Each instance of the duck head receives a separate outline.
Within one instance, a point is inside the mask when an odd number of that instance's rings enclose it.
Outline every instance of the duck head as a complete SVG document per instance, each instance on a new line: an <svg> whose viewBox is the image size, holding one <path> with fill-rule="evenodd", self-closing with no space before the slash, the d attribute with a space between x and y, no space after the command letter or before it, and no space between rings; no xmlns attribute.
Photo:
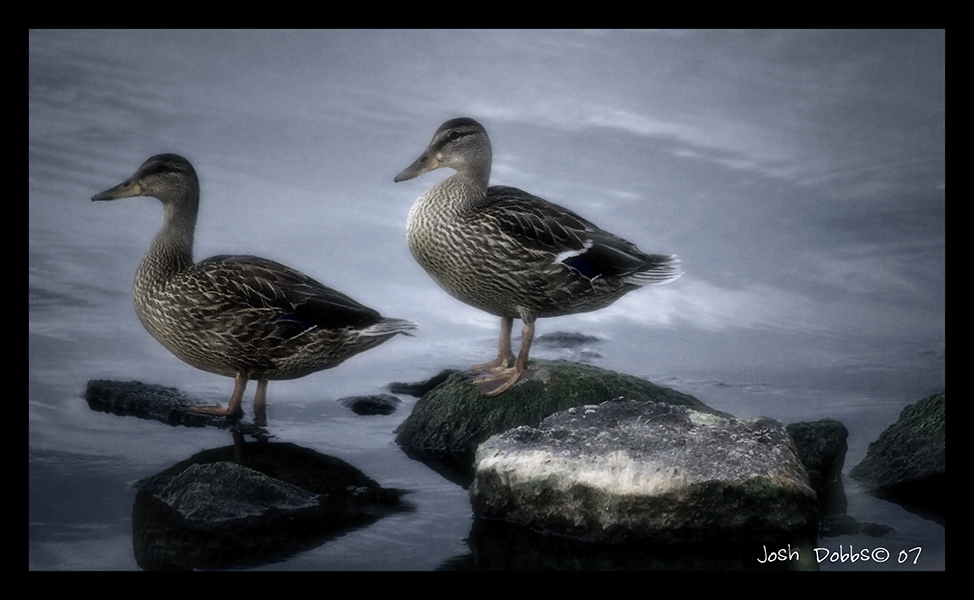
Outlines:
<svg viewBox="0 0 974 600"><path fill-rule="evenodd" d="M121 183L92 197L92 201L107 201L133 197L147 196L154 197L167 204L183 201L188 198L199 198L199 184L197 174L187 159L175 154L160 154L147 159L133 175Z"/></svg>
<svg viewBox="0 0 974 600"><path fill-rule="evenodd" d="M451 167L459 173L483 177L485 181L489 178L492 156L491 144L484 127L472 118L457 118L446 122L437 130L427 148L417 160L395 177L394 182L405 181L441 167Z"/></svg>

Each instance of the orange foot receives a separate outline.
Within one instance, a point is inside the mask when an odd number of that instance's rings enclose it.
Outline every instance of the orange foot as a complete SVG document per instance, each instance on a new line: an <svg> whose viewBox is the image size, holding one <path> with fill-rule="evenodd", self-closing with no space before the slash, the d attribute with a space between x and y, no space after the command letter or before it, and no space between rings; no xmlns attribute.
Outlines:
<svg viewBox="0 0 974 600"><path fill-rule="evenodd" d="M506 370L510 368L515 359L513 355L508 356L499 356L493 360L486 363L476 365L462 372L466 375L476 375L488 372L496 372Z"/></svg>
<svg viewBox="0 0 974 600"><path fill-rule="evenodd" d="M188 408L188 412L220 416L231 416L236 414L240 411L231 411L230 407L225 407L218 405L213 406L192 406Z"/></svg>
<svg viewBox="0 0 974 600"><path fill-rule="evenodd" d="M495 369L487 374L474 380L472 382L484 396L493 397L501 394L516 384L527 369L520 369L516 366L508 368L503 368Z"/></svg>

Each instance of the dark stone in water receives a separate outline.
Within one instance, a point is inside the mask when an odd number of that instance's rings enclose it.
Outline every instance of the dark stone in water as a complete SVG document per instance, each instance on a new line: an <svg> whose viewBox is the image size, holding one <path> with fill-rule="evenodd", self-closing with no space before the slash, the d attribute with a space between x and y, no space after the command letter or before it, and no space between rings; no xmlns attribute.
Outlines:
<svg viewBox="0 0 974 600"><path fill-rule="evenodd" d="M576 332L564 332L560 331L543 335L535 338L533 348L548 352L548 358L557 358L579 362L588 363L603 356L591 348L600 344L603 340L597 337Z"/></svg>
<svg viewBox="0 0 974 600"><path fill-rule="evenodd" d="M386 395L360 396L339 399L338 402L351 410L358 415L386 415L393 414L397 409L401 401L394 396L385 394Z"/></svg>
<svg viewBox="0 0 974 600"><path fill-rule="evenodd" d="M595 336L587 335L576 332L554 332L536 337L533 344L544 347L566 349L579 349L591 344L600 343L601 339Z"/></svg>
<svg viewBox="0 0 974 600"><path fill-rule="evenodd" d="M243 422L238 414L230 417L204 414L191 411L192 406L212 406L212 403L204 402L185 394L178 389L135 381L90 380L86 386L85 398L92 410L119 415L159 421L174 426L204 427L209 426L233 430L234 432L250 434L257 438L267 438L266 429L253 422Z"/></svg>
<svg viewBox="0 0 974 600"><path fill-rule="evenodd" d="M345 461L288 443L243 442L243 436L235 435L235 445L203 451L159 474L140 481L132 518L135 555L139 565L146 570L250 567L274 562L368 526L391 513L414 510L400 499L405 491L384 488Z"/></svg>
<svg viewBox="0 0 974 600"><path fill-rule="evenodd" d="M847 503L841 476L847 449L848 429L840 422L833 419L824 419L814 422L805 422L790 424L785 428L794 442L799 456L809 476L809 484L817 492L819 500L820 516L828 514L841 514L846 512Z"/></svg>
<svg viewBox="0 0 974 600"><path fill-rule="evenodd" d="M135 416L141 418L160 421L173 425L184 425L202 427L217 420L212 416L188 411L192 407L206 404L173 388L133 381L90 380L87 385L85 398L92 409L124 416Z"/></svg>
<svg viewBox="0 0 974 600"><path fill-rule="evenodd" d="M446 369L427 380L413 383L401 382L396 382L389 384L388 389L395 394L407 395L415 397L421 397L447 380L450 376L460 372L454 369Z"/></svg>
<svg viewBox="0 0 974 600"><path fill-rule="evenodd" d="M157 494L158 498L175 509L187 520L205 523L212 523L263 516L272 511L295 511L319 506L319 496L295 485L269 477L257 471L229 461L222 461L213 463L191 465L176 476Z"/></svg>

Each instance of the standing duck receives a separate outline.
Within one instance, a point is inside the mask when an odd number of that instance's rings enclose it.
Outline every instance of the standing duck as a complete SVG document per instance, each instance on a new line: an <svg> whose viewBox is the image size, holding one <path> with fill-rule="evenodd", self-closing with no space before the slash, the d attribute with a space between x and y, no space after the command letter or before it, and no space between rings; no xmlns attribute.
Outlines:
<svg viewBox="0 0 974 600"><path fill-rule="evenodd" d="M394 179L398 183L441 167L450 167L457 172L430 189L415 202L408 217L407 241L414 258L443 289L459 300L502 318L497 359L466 371L480 376L473 381L484 395L495 396L512 387L526 371L536 319L596 310L610 305L625 294L642 286L672 282L682 274L675 256L643 253L633 244L603 230L569 210L513 187L489 186L493 152L485 127L471 118L450 119L437 130L426 151ZM511 335L514 317L524 321L520 351L516 358L512 352Z"/></svg>
<svg viewBox="0 0 974 600"><path fill-rule="evenodd" d="M200 262L193 261L193 247L200 192L198 177L190 162L174 153L150 157L128 180L93 197L93 202L151 195L164 205L164 225L153 240L134 278L133 294L136 313L147 331L174 355L198 369L234 378L235 387L227 407L194 407L193 411L218 415L238 414L248 380L257 380L254 408L257 422L266 422L266 389L269 380L293 379L336 366L354 355L374 347L396 335L415 328L414 322L390 319L299 272L270 260L252 256L219 255Z"/></svg>

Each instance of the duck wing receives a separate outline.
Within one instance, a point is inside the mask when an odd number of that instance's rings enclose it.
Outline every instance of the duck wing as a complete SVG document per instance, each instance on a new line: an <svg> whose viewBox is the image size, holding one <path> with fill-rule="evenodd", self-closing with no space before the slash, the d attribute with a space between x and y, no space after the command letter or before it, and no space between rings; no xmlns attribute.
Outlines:
<svg viewBox="0 0 974 600"><path fill-rule="evenodd" d="M513 187L496 186L488 189L486 198L473 209L476 218L494 222L502 237L523 250L549 254L551 262L562 262L588 279L603 277L624 277L655 268L660 264L670 261L672 257L660 255L647 255L630 242L607 232L570 210Z"/></svg>
<svg viewBox="0 0 974 600"><path fill-rule="evenodd" d="M272 322L282 338L291 338L311 329L365 328L382 320L379 313L297 271L274 261L254 256L236 255L219 255L196 264L198 274L204 274L210 281L210 289L221 290L228 309L260 320L262 329Z"/></svg>

